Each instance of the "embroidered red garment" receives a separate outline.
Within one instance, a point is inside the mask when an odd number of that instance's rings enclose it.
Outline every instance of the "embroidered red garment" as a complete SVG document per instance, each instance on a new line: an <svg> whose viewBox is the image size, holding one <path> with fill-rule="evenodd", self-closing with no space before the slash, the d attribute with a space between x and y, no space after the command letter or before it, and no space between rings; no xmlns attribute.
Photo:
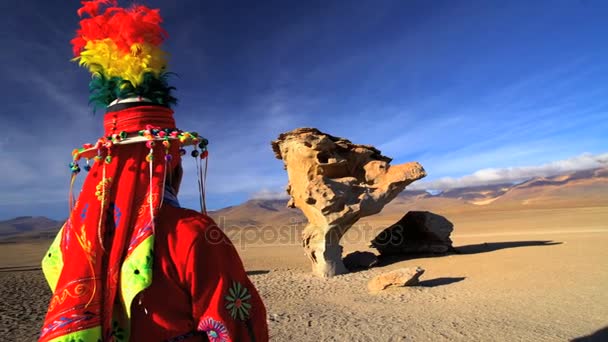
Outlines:
<svg viewBox="0 0 608 342"><path fill-rule="evenodd" d="M159 214L157 225L154 273L154 280L151 286L140 294L133 305L132 336L137 336L140 341L204 341L205 334L210 342L231 341L268 341L268 335L265 307L259 295L247 276L236 250L224 234L210 218L194 211L164 205Z"/></svg>
<svg viewBox="0 0 608 342"><path fill-rule="evenodd" d="M209 219L200 214L186 214L163 207L162 216L159 212L163 198L165 175L180 161L179 144L147 146L143 143L113 145L107 150L103 150L85 179L82 191L66 222L43 260L43 270L53 292L39 341L161 341L168 333L148 334L161 328L177 333L183 332L185 327L182 323L187 317L199 327L199 320L208 318L211 325L219 327L209 337L223 336L221 327L225 328L226 336L235 336L240 341L246 341L248 336L258 336L257 341L267 340L264 307L244 272L238 256L231 244L209 245L203 232L216 230ZM133 133L151 126L176 129L171 110L161 106L139 106L106 114L104 122L106 136L122 132ZM135 298L146 289L152 292L164 289L162 296L138 297L146 302L148 313L141 317ZM186 310L185 306L156 305L157 301L163 302L174 297L193 305ZM174 273L164 273L166 265L185 263L188 274L176 269ZM184 260L179 258L178 252L184 246L189 246ZM245 329L250 335L242 334L241 327L244 323ZM172 245L168 247L166 239L173 239ZM172 158L164 159L168 151ZM222 303L232 297L232 303ZM150 164L150 146L153 158ZM166 285L179 283L178 287ZM180 233L190 230L192 234ZM228 286L238 287L238 291Z"/></svg>

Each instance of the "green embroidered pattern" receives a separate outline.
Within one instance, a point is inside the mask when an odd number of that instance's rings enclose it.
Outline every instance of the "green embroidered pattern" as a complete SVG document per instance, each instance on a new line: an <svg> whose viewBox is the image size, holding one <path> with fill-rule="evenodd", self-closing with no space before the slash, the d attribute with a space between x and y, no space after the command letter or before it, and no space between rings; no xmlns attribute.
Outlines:
<svg viewBox="0 0 608 342"><path fill-rule="evenodd" d="M244 320L248 319L252 305L248 301L251 297L247 288L243 286L238 282L234 281L232 286L229 290L229 295L225 296L227 303L225 307L230 311L230 314L233 319L237 319L237 316L240 320Z"/></svg>
<svg viewBox="0 0 608 342"><path fill-rule="evenodd" d="M54 240L48 250L42 261L42 270L49 285L52 291L54 292L63 267L63 259L61 250L60 245L64 228L62 227L56 236Z"/></svg>
<svg viewBox="0 0 608 342"><path fill-rule="evenodd" d="M92 328L71 333L54 339L48 342L102 342L101 333L101 329L99 326Z"/></svg>
<svg viewBox="0 0 608 342"><path fill-rule="evenodd" d="M151 285L152 281L154 236L149 236L136 247L124 262L121 268L121 278L122 300L129 320L131 316L131 304L136 295Z"/></svg>

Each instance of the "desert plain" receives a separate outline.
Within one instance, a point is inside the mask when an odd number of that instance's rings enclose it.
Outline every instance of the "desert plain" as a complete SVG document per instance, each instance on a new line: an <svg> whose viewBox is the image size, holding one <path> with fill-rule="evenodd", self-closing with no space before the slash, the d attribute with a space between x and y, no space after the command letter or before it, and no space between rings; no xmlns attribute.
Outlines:
<svg viewBox="0 0 608 342"><path fill-rule="evenodd" d="M217 222L221 222L238 249L246 269L266 303L271 341L535 341L608 340L608 179L604 170L582 175L566 175L559 178L534 180L505 189L491 187L438 196L406 191L385 208L382 213L362 220L343 237L344 254L356 251L370 251L369 242L379 231L397 221L409 210L428 210L446 217L454 224L453 241L458 253L438 256L430 255L384 258L373 268L325 279L312 276L310 263L304 255L298 235L302 227L302 215L295 209L286 209L282 200L256 200L212 213ZM40 271L39 262L51 241L47 238L34 238L30 236L6 241L0 245L0 294L0 341L35 341L51 294ZM367 282L376 275L399 268L418 266L426 270L418 286L389 288L377 294L369 294Z"/></svg>

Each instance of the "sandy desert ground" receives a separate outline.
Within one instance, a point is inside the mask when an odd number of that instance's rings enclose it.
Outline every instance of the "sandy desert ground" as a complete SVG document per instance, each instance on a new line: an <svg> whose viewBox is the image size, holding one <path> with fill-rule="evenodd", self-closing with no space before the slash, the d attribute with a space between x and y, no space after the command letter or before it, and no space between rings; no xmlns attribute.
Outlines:
<svg viewBox="0 0 608 342"><path fill-rule="evenodd" d="M386 260L378 267L325 280L313 277L309 271L309 265L297 242L278 244L271 241L251 243L233 234L247 270L266 302L271 336L274 341L564 341L585 337L600 340L608 339L608 206L588 207L492 210L481 207L464 209L453 207L440 212L455 224L454 244L462 253L445 256ZM0 290L2 297L0 316L0 341L35 341L50 295L37 264L48 243L34 242L18 244L3 244L1 250ZM418 265L425 269L420 286L389 289L375 296L367 292L366 284L374 275L398 268ZM364 220L368 225L348 233L345 239L345 252L367 249L366 237L385 225L381 218ZM395 218L383 218L388 222Z"/></svg>

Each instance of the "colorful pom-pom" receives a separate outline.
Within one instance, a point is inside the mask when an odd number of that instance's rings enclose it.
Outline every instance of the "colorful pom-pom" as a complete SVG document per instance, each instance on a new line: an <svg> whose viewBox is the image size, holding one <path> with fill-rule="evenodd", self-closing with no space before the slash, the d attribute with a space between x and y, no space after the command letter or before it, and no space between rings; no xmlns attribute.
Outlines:
<svg viewBox="0 0 608 342"><path fill-rule="evenodd" d="M197 150L193 150L191 153L192 157L196 158L197 157L199 156L199 151Z"/></svg>
<svg viewBox="0 0 608 342"><path fill-rule="evenodd" d="M164 140L162 143L164 147L168 149L169 147L170 149L171 144L168 140Z"/></svg>
<svg viewBox="0 0 608 342"><path fill-rule="evenodd" d="M201 159L204 159L208 157L208 150L207 152L206 150L202 152L200 156Z"/></svg>
<svg viewBox="0 0 608 342"><path fill-rule="evenodd" d="M121 131L119 136L120 136L121 139L126 139L127 137L127 132L123 131Z"/></svg>
<svg viewBox="0 0 608 342"><path fill-rule="evenodd" d="M84 168L86 172L89 172L91 170L91 166L89 165L85 165Z"/></svg>
<svg viewBox="0 0 608 342"><path fill-rule="evenodd" d="M171 162L172 160L172 155L170 154L166 154L165 157L164 157L167 162Z"/></svg>
<svg viewBox="0 0 608 342"><path fill-rule="evenodd" d="M184 156L185 155L187 151L183 148L180 148L179 150L180 156Z"/></svg>
<svg viewBox="0 0 608 342"><path fill-rule="evenodd" d="M78 164L76 163L70 163L70 168L73 174L74 173L78 173L80 172L80 168Z"/></svg>
<svg viewBox="0 0 608 342"><path fill-rule="evenodd" d="M152 140L150 140L146 142L146 146L148 149L152 149L155 145L155 142Z"/></svg>
<svg viewBox="0 0 608 342"><path fill-rule="evenodd" d="M152 162L154 158L153 154L148 154L146 157L146 162Z"/></svg>
<svg viewBox="0 0 608 342"><path fill-rule="evenodd" d="M106 156L105 161L107 164L110 164L112 160L112 156L108 156L110 155Z"/></svg>

